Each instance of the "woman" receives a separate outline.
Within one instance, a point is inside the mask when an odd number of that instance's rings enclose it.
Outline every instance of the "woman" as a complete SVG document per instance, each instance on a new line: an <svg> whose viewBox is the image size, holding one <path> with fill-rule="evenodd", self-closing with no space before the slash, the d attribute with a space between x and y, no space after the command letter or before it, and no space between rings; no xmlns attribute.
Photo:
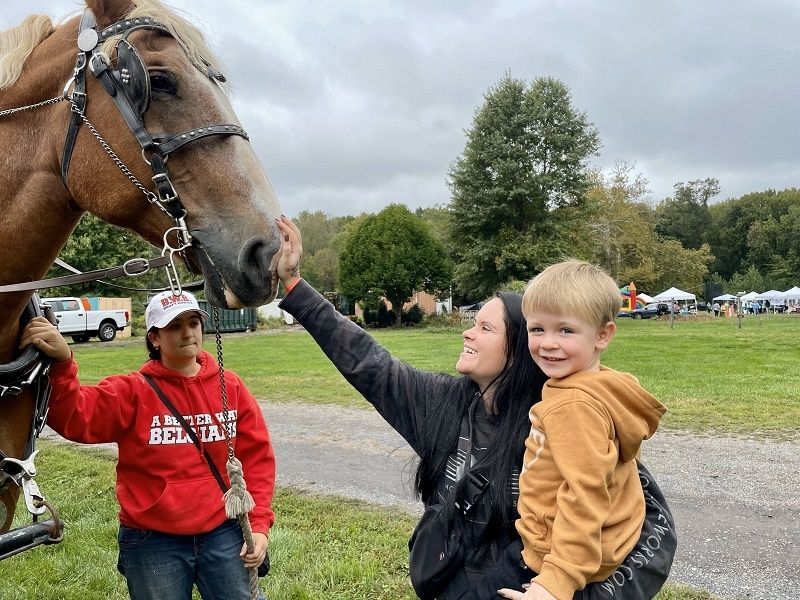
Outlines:
<svg viewBox="0 0 800 600"><path fill-rule="evenodd" d="M415 590L423 598L494 598L496 589L487 589L484 579L499 560L520 560L521 546L514 527L519 470L530 425L527 412L538 399L546 377L533 363L527 348L527 333L521 310L521 295L500 292L478 311L474 326L463 333L464 346L455 367L462 377L421 371L395 359L363 330L336 312L333 306L299 277L299 260L302 252L301 235L294 223L284 217L276 221L284 237L277 271L287 293L280 305L303 325L345 378L378 410L391 426L399 432L421 458L414 486L427 509L412 538L410 569ZM635 554L644 548L637 546L614 581L591 585L581 595L602 598L645 598L659 590L668 572L675 549L674 532L660 531L657 548L653 528L673 525L668 509L652 510L650 504L641 543L652 542L644 560ZM642 466L641 472L649 482L653 481ZM650 482L649 486L660 498L660 491ZM519 587L522 582L509 582L509 587ZM442 517L447 525L440 527Z"/></svg>
<svg viewBox="0 0 800 600"><path fill-rule="evenodd" d="M267 553L267 534L275 518L271 507L275 476L274 457L267 428L258 404L238 376L226 370L225 377L229 413L223 414L219 373L213 356L202 350L203 319L208 316L188 291L176 296L164 291L153 298L146 309L146 344L151 358L136 372L108 377L95 386L82 386L78 379L78 368L68 344L55 327L43 318L33 318L24 331L21 346L32 344L54 360L50 373L53 388L48 424L63 437L81 443L117 442L119 453L117 468L116 496L120 506L119 551L118 569L124 575L132 600L160 598L190 600L195 584L203 598L250 599L248 569L261 565ZM247 553L238 521L226 518L221 488L230 485L224 476L227 457L226 429L230 434L255 506L249 516L253 531L254 550ZM186 427L193 429L195 442Z"/></svg>

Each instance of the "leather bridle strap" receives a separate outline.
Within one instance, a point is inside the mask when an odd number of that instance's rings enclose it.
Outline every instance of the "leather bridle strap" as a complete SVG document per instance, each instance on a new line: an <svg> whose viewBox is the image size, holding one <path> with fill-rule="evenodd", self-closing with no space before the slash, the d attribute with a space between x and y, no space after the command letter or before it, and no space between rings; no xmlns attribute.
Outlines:
<svg viewBox="0 0 800 600"><path fill-rule="evenodd" d="M71 115L64 146L61 168L62 181L66 187L68 172L72 154L79 129L82 122L81 115L85 112L86 102L86 86L85 69L89 54L79 51L73 75L74 86L71 96ZM91 11L85 11L82 16L79 27L79 32L95 26L95 17Z"/></svg>
<svg viewBox="0 0 800 600"><path fill-rule="evenodd" d="M158 197L151 199L178 222L187 215L178 194L171 183L166 165L167 156L190 142L212 135L234 135L250 140L243 128L233 124L212 124L176 134L161 133L153 136L148 132L138 111L131 105L119 76L115 76L101 53L102 43L114 35L122 35L124 39L132 32L139 29L150 29L172 36L172 32L164 25L149 17L139 17L120 21L109 26L98 33L96 29L96 20L88 8L81 19L78 40L79 50L74 77L75 87L72 97L74 114L72 116L65 146L65 155L62 160L62 177L66 185L67 174L75 137L85 109L85 89L79 89L78 85L85 87L84 74L86 65L114 101L123 119L140 144L145 160L150 164ZM214 79L224 81L224 77L208 65L205 74ZM83 104L76 107L76 99L80 98L83 93Z"/></svg>
<svg viewBox="0 0 800 600"><path fill-rule="evenodd" d="M4 285L0 286L0 293L8 292L29 291L71 285L93 281L99 281L126 276L142 275L152 268L165 266L171 264L171 257L167 255L152 259L134 258L121 265L102 269L41 280Z"/></svg>

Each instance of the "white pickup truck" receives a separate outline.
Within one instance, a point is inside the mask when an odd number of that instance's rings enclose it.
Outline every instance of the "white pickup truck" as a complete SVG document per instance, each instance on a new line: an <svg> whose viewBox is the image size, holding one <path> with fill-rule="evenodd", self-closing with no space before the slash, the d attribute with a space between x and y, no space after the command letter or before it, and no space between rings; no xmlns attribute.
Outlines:
<svg viewBox="0 0 800 600"><path fill-rule="evenodd" d="M76 343L82 343L88 341L90 337L96 336L102 341L106 342L114 339L117 331L121 331L129 324L130 316L127 310L87 310L80 298L73 297L60 297L56 298L42 298L43 302L51 307L58 321L58 330L65 335L70 335Z"/></svg>

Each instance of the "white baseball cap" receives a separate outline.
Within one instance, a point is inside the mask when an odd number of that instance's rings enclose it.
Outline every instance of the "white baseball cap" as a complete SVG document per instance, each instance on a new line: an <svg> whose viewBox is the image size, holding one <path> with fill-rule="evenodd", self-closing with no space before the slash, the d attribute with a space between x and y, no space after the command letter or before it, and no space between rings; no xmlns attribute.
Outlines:
<svg viewBox="0 0 800 600"><path fill-rule="evenodd" d="M200 308L196 299L193 294L185 291L178 295L173 295L172 290L167 290L156 295L151 299L146 309L145 314L146 329L149 331L152 327L161 328L167 325L175 318L185 312L195 311L199 313L204 321L209 317L208 313Z"/></svg>

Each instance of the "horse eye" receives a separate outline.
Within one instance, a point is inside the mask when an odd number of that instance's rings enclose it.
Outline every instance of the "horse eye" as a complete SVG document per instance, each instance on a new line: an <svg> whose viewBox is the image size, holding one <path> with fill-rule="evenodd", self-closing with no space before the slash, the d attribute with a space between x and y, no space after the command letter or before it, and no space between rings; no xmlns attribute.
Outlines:
<svg viewBox="0 0 800 600"><path fill-rule="evenodd" d="M156 94L166 94L172 96L177 96L177 82L175 76L171 74L160 72L150 72L150 82L152 92Z"/></svg>

